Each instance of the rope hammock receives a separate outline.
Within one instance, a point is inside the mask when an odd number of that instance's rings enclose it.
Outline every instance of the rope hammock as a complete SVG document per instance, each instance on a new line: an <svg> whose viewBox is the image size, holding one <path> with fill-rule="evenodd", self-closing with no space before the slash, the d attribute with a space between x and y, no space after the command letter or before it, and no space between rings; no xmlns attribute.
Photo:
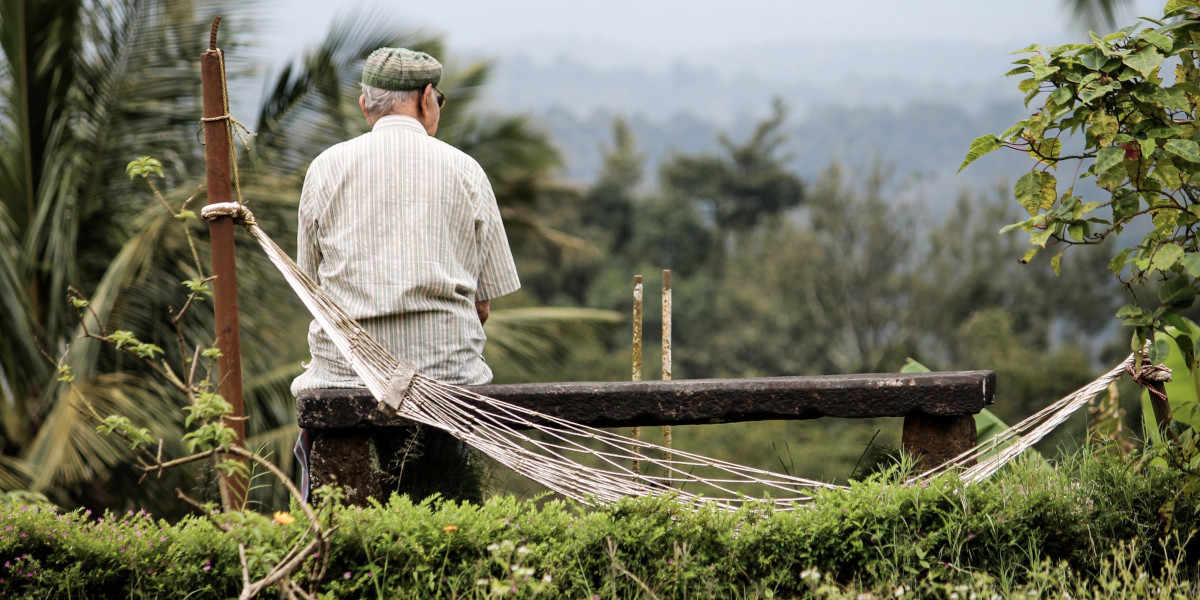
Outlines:
<svg viewBox="0 0 1200 600"><path fill-rule="evenodd" d="M416 373L415 365L393 357L323 292L257 224L251 212L238 202L210 204L201 211L205 220L228 216L242 223L386 411L446 432L502 464L564 496L590 505L611 503L626 497L669 496L689 506L706 505L733 511L746 504L767 502L778 510L792 510L811 500L816 489L845 489L837 485L735 464L662 446L565 420L481 395ZM952 470L966 486L982 481L1042 439L1137 363L1138 353L1133 353L1107 373L999 434L936 467L908 479L905 485L919 485ZM519 430L536 431L532 436Z"/></svg>

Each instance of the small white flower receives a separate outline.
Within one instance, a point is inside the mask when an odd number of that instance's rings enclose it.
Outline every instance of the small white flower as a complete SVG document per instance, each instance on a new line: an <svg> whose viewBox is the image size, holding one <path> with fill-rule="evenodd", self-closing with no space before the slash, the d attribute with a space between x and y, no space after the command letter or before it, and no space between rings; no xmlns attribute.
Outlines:
<svg viewBox="0 0 1200 600"><path fill-rule="evenodd" d="M517 553L520 555L526 555L530 553L531 552L528 547L524 546L522 546L517 549Z"/></svg>
<svg viewBox="0 0 1200 600"><path fill-rule="evenodd" d="M906 591L905 587L901 585L896 588L893 593L893 597L899 598L903 597Z"/></svg>
<svg viewBox="0 0 1200 600"><path fill-rule="evenodd" d="M549 574L545 574L542 579L543 584L544 583L549 583L553 580Z"/></svg>
<svg viewBox="0 0 1200 600"><path fill-rule="evenodd" d="M478 586L485 586L485 587L489 585L490 581L489 579L477 579L476 584Z"/></svg>
<svg viewBox="0 0 1200 600"><path fill-rule="evenodd" d="M497 552L500 548L499 544L493 543L487 546L487 550L490 552Z"/></svg>

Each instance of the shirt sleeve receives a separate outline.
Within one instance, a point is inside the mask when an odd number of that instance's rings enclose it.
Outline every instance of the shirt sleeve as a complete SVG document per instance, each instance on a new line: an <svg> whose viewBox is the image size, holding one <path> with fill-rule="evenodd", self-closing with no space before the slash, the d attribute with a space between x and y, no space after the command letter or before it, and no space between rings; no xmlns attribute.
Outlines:
<svg viewBox="0 0 1200 600"><path fill-rule="evenodd" d="M298 211L297 244L297 263L303 272L319 285L321 284L318 269L321 258L318 234L318 225L317 216L322 213L320 207L324 205L323 188L318 171L311 164L305 175Z"/></svg>
<svg viewBox="0 0 1200 600"><path fill-rule="evenodd" d="M478 195L477 213L475 225L476 241L481 265L477 284L476 301L484 301L509 294L521 288L514 260L508 242L495 196L492 188L485 174L479 168L475 187Z"/></svg>

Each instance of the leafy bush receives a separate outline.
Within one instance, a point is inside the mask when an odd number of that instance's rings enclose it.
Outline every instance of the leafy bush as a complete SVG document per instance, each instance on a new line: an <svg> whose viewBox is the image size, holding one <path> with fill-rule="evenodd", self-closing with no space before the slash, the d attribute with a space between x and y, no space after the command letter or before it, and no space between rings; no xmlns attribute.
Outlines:
<svg viewBox="0 0 1200 600"><path fill-rule="evenodd" d="M856 597L860 592L890 597L988 597L993 593L1090 594L1111 598L1162 593L1196 597L1195 573L1182 568L1200 559L1200 544L1193 535L1200 523L1196 505L1174 502L1182 473L1098 455L1055 468L1031 461L1020 462L983 484L965 489L951 478L923 488L895 486L900 474L893 471L853 485L849 491L824 491L810 507L785 514L750 508L736 514L688 510L668 500L637 500L596 511L560 501L528 502L500 496L480 505L442 501L412 502L396 495L385 505L337 508L327 571L321 575L321 598L562 597L566 598L801 597ZM7 597L138 598L162 597L221 598L238 595L241 575L237 543L256 550L248 557L252 577L260 577L308 526L302 517L237 513L216 518L236 520L234 533L224 533L210 519L190 517L172 524L139 512L95 518L86 512L61 513L48 505L9 499L0 506L0 592Z"/></svg>
<svg viewBox="0 0 1200 600"><path fill-rule="evenodd" d="M972 142L959 170L999 147L1029 153L1034 166L1015 183L1014 195L1029 217L1002 230L1020 229L1029 233L1032 246L1022 260L1026 262L1043 249L1057 249L1050 263L1057 273L1066 248L1078 245L1094 245L1131 227L1140 239L1119 251L1109 268L1125 284L1159 280L1158 306L1148 309L1133 303L1121 308L1116 316L1135 329L1131 345L1137 351L1156 328L1174 337L1192 369L1200 339L1193 339L1180 313L1194 304L1200 272L1200 241L1196 227L1200 220L1200 183L1193 177L1200 164L1200 56L1196 45L1200 37L1200 1L1169 0L1161 20L1146 19L1148 27L1133 25L1102 37L1092 33L1090 41L1043 48L1035 44L1025 48L1009 74L1025 77L1017 85L1036 110L1001 134L981 136ZM1076 188L1087 178L1109 193L1106 202L1085 202ZM1167 343L1155 343L1153 362L1165 359Z"/></svg>

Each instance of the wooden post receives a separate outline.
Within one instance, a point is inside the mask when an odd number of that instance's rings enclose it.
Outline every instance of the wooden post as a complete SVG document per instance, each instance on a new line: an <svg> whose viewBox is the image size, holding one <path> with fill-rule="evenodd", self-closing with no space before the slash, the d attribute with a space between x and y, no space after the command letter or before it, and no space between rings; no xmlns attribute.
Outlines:
<svg viewBox="0 0 1200 600"><path fill-rule="evenodd" d="M631 379L636 382L643 380L643 362L642 355L643 333L643 275L635 275L634 280L633 300L632 349L632 362ZM640 428L635 426L632 430L631 435L634 439L640 439ZM632 466L635 473L640 472L640 466L638 461L634 460Z"/></svg>
<svg viewBox="0 0 1200 600"><path fill-rule="evenodd" d="M237 433L236 445L245 446L245 410L243 398L237 296L236 261L234 250L234 220L226 215L210 221L210 239L214 288L213 302L215 317L216 343L221 352L218 362L218 387L220 394L233 406L233 412L224 423ZM220 20L218 16L213 22L210 37L210 47L201 56L207 194L210 203L232 202L231 153L231 128L223 56L215 43ZM222 504L227 509L241 509L245 505L248 483L245 477L236 475L221 479Z"/></svg>
<svg viewBox="0 0 1200 600"><path fill-rule="evenodd" d="M671 270L663 270L662 275L662 330L661 355L662 359L661 368L661 380L672 380L672 305ZM672 448L672 429L670 424L662 427L664 446ZM668 460L672 457L668 455Z"/></svg>

